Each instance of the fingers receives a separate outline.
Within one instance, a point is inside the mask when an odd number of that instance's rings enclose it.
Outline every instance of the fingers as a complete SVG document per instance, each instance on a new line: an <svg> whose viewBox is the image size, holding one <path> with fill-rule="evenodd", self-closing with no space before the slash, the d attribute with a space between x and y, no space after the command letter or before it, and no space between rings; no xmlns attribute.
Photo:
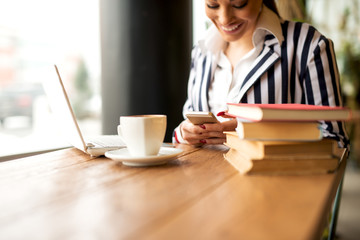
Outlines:
<svg viewBox="0 0 360 240"><path fill-rule="evenodd" d="M219 116L225 118L233 118L233 117L228 115L227 112L229 111L225 110L227 111L222 111L217 114L217 116Z"/></svg>
<svg viewBox="0 0 360 240"><path fill-rule="evenodd" d="M232 125L220 123L209 124L195 125L190 122L191 121L185 120L180 126L181 132L183 139L187 141L190 144L194 145L198 145L199 143L204 144L222 144L225 140L225 134L222 132L227 129Z"/></svg>
<svg viewBox="0 0 360 240"><path fill-rule="evenodd" d="M188 121L189 120L184 120L180 126L180 130L182 135L182 138L188 142L190 144L194 145L200 143L200 140L204 137L200 136L207 131L198 125L195 125Z"/></svg>
<svg viewBox="0 0 360 240"><path fill-rule="evenodd" d="M234 131L237 126L237 120L235 119L231 119L233 120L226 121L222 123L224 130L225 131Z"/></svg>
<svg viewBox="0 0 360 240"><path fill-rule="evenodd" d="M218 112L217 116L220 116L224 118L228 118L229 120L224 122L212 123L207 124L197 125L192 124L189 120L184 120L180 126L180 130L181 132L182 138L190 144L194 145L205 144L220 144L224 143L226 139L224 131L234 131L237 125L237 120L225 114L228 111Z"/></svg>

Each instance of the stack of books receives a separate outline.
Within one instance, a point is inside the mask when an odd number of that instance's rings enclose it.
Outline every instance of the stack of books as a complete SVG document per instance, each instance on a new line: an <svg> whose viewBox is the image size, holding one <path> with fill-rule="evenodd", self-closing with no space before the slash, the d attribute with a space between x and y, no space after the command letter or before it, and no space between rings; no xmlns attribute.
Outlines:
<svg viewBox="0 0 360 240"><path fill-rule="evenodd" d="M229 109L227 115L237 118L238 124L236 131L226 132L226 140L225 144L230 148L228 152L224 154L224 158L236 168L242 174L262 173L281 174L295 174L324 173L336 170L339 163L339 157L334 154L337 147L337 142L330 139L323 139L322 132L318 121L322 120L331 121L342 121L351 119L351 110L341 107L331 107L296 104L228 104Z"/></svg>

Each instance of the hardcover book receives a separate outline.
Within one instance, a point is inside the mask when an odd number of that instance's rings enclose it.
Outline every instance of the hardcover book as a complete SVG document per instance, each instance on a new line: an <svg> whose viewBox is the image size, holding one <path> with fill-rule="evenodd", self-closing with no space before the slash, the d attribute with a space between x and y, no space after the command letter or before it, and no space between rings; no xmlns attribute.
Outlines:
<svg viewBox="0 0 360 240"><path fill-rule="evenodd" d="M239 120L248 121L318 121L322 120L327 121L343 121L351 119L351 109L344 107L336 107L300 104L254 104L232 103L228 103L228 110L227 115L238 118Z"/></svg>
<svg viewBox="0 0 360 240"><path fill-rule="evenodd" d="M288 141L318 141L322 139L322 130L321 130L318 122L246 122L238 121L236 131L240 139L255 140L265 140Z"/></svg>
<svg viewBox="0 0 360 240"><path fill-rule="evenodd" d="M339 162L339 158L335 156L331 155L330 156L317 159L308 158L284 159L279 158L267 159L268 158L260 159L254 159L247 155L240 152L239 150L231 148L228 152L224 154L224 158L236 169L242 174L256 174L254 173L266 174L315 174L331 172L337 169Z"/></svg>
<svg viewBox="0 0 360 240"><path fill-rule="evenodd" d="M302 158L306 157L317 158L321 158L327 156L332 155L335 144L336 146L336 141L329 139L323 139L320 141L312 142L314 141L270 141L252 140L240 139L238 135L234 130L230 132L225 132L226 136L226 143L225 143L228 147L233 148L245 155L255 159L270 158L293 158L297 156Z"/></svg>

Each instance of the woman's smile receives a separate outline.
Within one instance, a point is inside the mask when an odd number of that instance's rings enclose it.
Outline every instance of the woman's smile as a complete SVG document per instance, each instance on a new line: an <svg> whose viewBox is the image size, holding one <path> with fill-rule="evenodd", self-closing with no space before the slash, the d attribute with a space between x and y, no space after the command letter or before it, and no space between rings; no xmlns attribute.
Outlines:
<svg viewBox="0 0 360 240"><path fill-rule="evenodd" d="M257 19L260 13L262 6L262 0L206 0L205 5L206 13L208 17L215 25L218 29L222 37L225 42L248 42L252 43L252 35L257 23Z"/></svg>
<svg viewBox="0 0 360 240"><path fill-rule="evenodd" d="M220 26L223 31L227 34L234 34L238 32L240 30L241 30L242 23L238 23L240 24L234 24L225 26L221 25Z"/></svg>

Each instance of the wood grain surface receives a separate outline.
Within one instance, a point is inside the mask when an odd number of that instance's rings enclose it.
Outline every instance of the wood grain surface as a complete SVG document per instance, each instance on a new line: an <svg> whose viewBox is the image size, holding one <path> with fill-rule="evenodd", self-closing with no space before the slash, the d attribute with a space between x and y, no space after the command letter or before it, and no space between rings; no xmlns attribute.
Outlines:
<svg viewBox="0 0 360 240"><path fill-rule="evenodd" d="M295 176L287 175L240 175L222 156L227 150L223 147L209 147L197 148L184 145L176 145L185 150L180 156L164 165L155 167L128 167L107 158L93 158L75 149L68 149L1 163L0 168L0 239L229 239L319 239L328 219L329 212L337 187L344 172L346 161L342 162L337 172L330 174L306 175Z"/></svg>

